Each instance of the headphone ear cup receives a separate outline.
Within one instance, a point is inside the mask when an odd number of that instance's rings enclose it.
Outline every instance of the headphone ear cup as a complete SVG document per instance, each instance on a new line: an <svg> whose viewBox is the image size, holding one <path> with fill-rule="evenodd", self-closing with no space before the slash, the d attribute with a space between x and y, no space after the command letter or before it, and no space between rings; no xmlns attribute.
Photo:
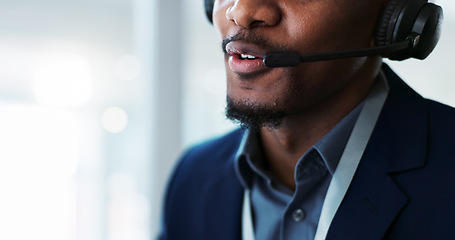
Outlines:
<svg viewBox="0 0 455 240"><path fill-rule="evenodd" d="M442 19L442 9L438 6L427 2L427 0L389 0L382 13L381 18L377 27L375 39L377 46L383 46L400 42L405 41L410 37L417 37L412 46L406 49L394 52L382 55L392 60L404 60L412 57L420 59L426 58L434 48L439 39L440 23Z"/></svg>
<svg viewBox="0 0 455 240"><path fill-rule="evenodd" d="M383 10L381 16L380 20L377 26L376 31L375 38L376 46L384 46L390 44L391 37L387 35L389 35L389 28L391 28L394 26L394 22L392 18L395 16L395 18L398 16L400 11L401 11L401 7L398 6L400 1L401 0L389 0Z"/></svg>
<svg viewBox="0 0 455 240"><path fill-rule="evenodd" d="M440 38L441 26L443 18L443 12L441 7L431 3L427 3L423 7L419 13L412 29L412 34L420 36L420 39L416 39L417 41L415 45L411 50L411 56L415 58L423 60L433 51L437 44Z"/></svg>
<svg viewBox="0 0 455 240"><path fill-rule="evenodd" d="M204 4L206 15L206 16L210 22L211 23L213 24L213 13L214 1L216 0L204 0Z"/></svg>

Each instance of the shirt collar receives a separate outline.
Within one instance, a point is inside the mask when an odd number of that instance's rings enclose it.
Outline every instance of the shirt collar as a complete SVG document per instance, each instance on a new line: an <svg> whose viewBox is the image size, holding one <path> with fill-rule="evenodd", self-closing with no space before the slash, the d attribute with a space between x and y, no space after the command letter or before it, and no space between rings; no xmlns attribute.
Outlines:
<svg viewBox="0 0 455 240"><path fill-rule="evenodd" d="M362 102L339 122L302 157L297 164L299 164L305 155L313 149L314 149L319 153L331 175L334 173L344 149L364 103ZM264 158L262 148L258 134L249 130L246 130L236 156L236 172L240 181L245 188L249 188L251 185L253 171L265 178L269 180L267 175L260 169L264 169L261 165Z"/></svg>
<svg viewBox="0 0 455 240"><path fill-rule="evenodd" d="M235 158L235 168L237 176L244 188L248 188L251 186L252 176L252 170L249 164L247 159L251 159L251 157L259 157L260 153L262 155L261 149L258 136L253 132L247 128L244 133L243 137Z"/></svg>
<svg viewBox="0 0 455 240"><path fill-rule="evenodd" d="M323 160L331 175L333 175L343 152L350 135L358 117L363 106L363 101L339 122L321 139L312 147L317 150L321 156Z"/></svg>

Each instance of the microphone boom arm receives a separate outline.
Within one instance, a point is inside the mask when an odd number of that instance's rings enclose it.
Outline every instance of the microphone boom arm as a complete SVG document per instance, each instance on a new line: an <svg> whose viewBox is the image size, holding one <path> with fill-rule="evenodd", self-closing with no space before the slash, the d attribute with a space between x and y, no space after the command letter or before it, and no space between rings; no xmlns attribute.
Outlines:
<svg viewBox="0 0 455 240"><path fill-rule="evenodd" d="M319 53L305 54L301 54L297 52L289 52L269 53L264 56L263 63L268 67L274 68L279 67L289 67L296 66L303 62L323 61L328 60L357 57L370 56L381 55L385 53L395 52L409 48L416 44L415 42L415 38L410 37L405 41L404 41L388 45L369 48L347 50L331 52Z"/></svg>

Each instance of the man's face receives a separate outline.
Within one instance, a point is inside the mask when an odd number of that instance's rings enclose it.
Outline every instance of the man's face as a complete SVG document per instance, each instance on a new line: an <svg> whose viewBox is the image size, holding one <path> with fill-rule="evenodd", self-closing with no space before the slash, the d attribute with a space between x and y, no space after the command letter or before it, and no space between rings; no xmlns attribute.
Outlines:
<svg viewBox="0 0 455 240"><path fill-rule="evenodd" d="M255 112L256 116L263 110L276 116L287 117L314 110L335 99L352 84L357 84L355 78L361 75L362 70L367 61L367 57L330 61L324 61L301 64L297 67L277 68L269 68L262 64L262 57L267 53L271 52L294 51L302 53L313 53L369 47L373 45L374 30L383 0L215 0L213 21L223 41L223 46L225 53L225 62L227 74L227 94L231 105L246 112Z"/></svg>

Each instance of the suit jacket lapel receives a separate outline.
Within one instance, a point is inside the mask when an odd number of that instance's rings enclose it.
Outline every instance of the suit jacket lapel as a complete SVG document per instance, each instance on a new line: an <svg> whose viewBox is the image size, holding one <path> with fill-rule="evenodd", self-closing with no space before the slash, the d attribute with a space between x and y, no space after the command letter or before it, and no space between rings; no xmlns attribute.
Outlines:
<svg viewBox="0 0 455 240"><path fill-rule="evenodd" d="M406 197L385 172L377 161L372 161L369 164L361 163L348 191L333 220L328 232L327 239L382 239L392 221L403 207L405 206L408 200Z"/></svg>
<svg viewBox="0 0 455 240"><path fill-rule="evenodd" d="M427 134L427 110L425 101L396 76L386 65L385 71L390 87L389 95L367 147L348 191L333 220L326 239L382 239L385 235L387 230L402 208L406 206L408 198L394 182L392 173L396 174L423 166L425 161Z"/></svg>

